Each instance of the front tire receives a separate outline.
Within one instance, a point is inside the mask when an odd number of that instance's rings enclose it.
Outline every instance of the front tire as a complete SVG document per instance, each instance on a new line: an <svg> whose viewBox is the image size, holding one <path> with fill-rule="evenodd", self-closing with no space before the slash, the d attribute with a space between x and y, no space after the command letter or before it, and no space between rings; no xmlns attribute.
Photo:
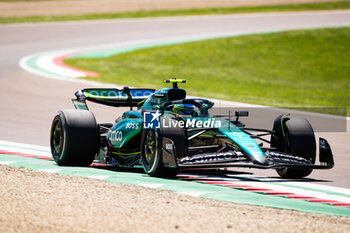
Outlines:
<svg viewBox="0 0 350 233"><path fill-rule="evenodd" d="M302 157L308 160L311 164L315 164L316 152L316 144L314 132L311 125L306 119L300 118L291 118L284 122L284 134L278 135L278 137L285 139L278 146L277 144L277 149L291 154L297 156ZM277 173L283 178L302 178L307 176L311 174L312 169L300 169L284 168L276 169Z"/></svg>
<svg viewBox="0 0 350 233"><path fill-rule="evenodd" d="M167 178L176 176L180 169L176 166L169 167L164 165L163 161L162 142L163 137L170 139L175 145L174 163L176 164L177 158L182 158L185 154L185 144L186 137L183 129L181 128L171 127L173 128L149 129L144 129L142 134L141 143L141 160L145 171L148 175L156 177L165 177ZM173 120L169 119L171 121Z"/></svg>
<svg viewBox="0 0 350 233"><path fill-rule="evenodd" d="M145 130L143 131L141 147L141 156L142 162L145 172L151 176L162 176L162 172L163 166L161 160L162 160L161 155L161 144L160 146L161 141L159 137L159 130L155 129L148 129L150 130Z"/></svg>
<svg viewBox="0 0 350 233"><path fill-rule="evenodd" d="M94 116L91 112L84 110L60 110L55 116L52 123L51 130L50 144L52 156L57 164L61 166L89 166L93 161L97 152L99 151L99 129Z"/></svg>

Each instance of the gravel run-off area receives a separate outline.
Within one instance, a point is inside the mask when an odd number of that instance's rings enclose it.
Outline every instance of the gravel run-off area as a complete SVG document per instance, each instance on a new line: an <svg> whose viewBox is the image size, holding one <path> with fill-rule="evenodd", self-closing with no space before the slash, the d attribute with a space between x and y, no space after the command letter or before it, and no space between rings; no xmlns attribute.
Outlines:
<svg viewBox="0 0 350 233"><path fill-rule="evenodd" d="M0 232L272 232L350 232L350 218L323 215L287 210L229 203L219 201L176 194L170 191L151 189L139 186L120 184L79 177L47 173L0 165L0 214Z"/></svg>

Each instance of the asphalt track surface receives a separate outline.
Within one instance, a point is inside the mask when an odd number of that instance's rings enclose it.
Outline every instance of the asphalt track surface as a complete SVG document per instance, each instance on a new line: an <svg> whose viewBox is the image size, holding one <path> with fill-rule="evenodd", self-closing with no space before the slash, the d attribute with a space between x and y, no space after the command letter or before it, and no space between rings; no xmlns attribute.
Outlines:
<svg viewBox="0 0 350 233"><path fill-rule="evenodd" d="M85 46L91 46L121 42L159 38L181 37L201 35L221 35L239 33L254 33L271 31L340 26L350 26L350 11L333 11L327 12L281 13L213 16L183 17L176 17L149 19L104 20L98 21L30 24L0 25L0 135L0 139L4 140L48 146L49 142L49 132L52 119L58 109L73 108L70 99L75 91L83 88L95 86L91 84L75 82L70 82L44 78L19 69L18 62L22 57L30 54L52 50L57 50ZM336 167L329 171L314 171L309 181L323 184L350 188L350 177L348 170L350 163L348 158L350 150L348 144L350 140L349 126L346 133L319 133L331 143L336 162ZM107 107L93 106L92 110L96 114L98 122L112 122L119 113L115 109ZM256 174L270 175L275 176L274 171L266 171L252 170Z"/></svg>

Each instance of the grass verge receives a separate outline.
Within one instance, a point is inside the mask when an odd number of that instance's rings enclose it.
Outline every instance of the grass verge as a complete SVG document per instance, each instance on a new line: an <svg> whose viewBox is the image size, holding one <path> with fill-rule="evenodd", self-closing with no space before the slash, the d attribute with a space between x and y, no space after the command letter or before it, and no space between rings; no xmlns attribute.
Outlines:
<svg viewBox="0 0 350 233"><path fill-rule="evenodd" d="M69 65L100 73L100 78L88 78L97 81L142 87L148 87L159 88L163 87L162 80L169 77L186 78L188 82L185 87L191 95L257 104L283 107L290 106L295 107L309 106L346 107L349 116L350 96L350 42L350 27L335 28L291 31L258 35L251 35L210 40L144 49L101 59L93 58L74 58L64 60Z"/></svg>
<svg viewBox="0 0 350 233"><path fill-rule="evenodd" d="M330 2L322 3L302 4L279 5L267 6L242 7L226 8L218 8L196 9L172 10L146 11L142 11L118 13L93 14L81 15L50 16L41 16L19 17L0 17L0 23L16 23L39 22L65 21L84 20L110 19L131 18L155 17L172 16L204 15L219 14L249 13L268 12L298 11L330 10L345 9L350 9L350 1L342 1L338 2Z"/></svg>

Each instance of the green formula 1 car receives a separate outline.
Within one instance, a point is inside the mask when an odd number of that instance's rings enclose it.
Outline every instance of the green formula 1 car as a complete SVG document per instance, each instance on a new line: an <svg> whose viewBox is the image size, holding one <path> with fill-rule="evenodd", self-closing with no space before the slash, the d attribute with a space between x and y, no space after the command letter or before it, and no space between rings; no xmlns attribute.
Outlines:
<svg viewBox="0 0 350 233"><path fill-rule="evenodd" d="M232 115L236 118L231 120L231 114L218 116L210 114L214 103L210 100L198 98L186 98L186 91L178 87L178 83L184 83L185 80L172 79L165 82L172 83L172 88L164 88L157 91L150 89L136 89L125 87L121 89L84 89L75 93L76 98L72 100L76 110L62 110L57 113L52 122L50 143L53 159L61 166L87 166L97 161L110 165L120 167L128 167L143 166L145 172L151 176L166 177L175 176L181 169L208 168L245 167L252 168L275 169L282 178L300 178L308 176L315 169L328 169L334 166L333 156L329 145L325 139L319 138L319 164L315 165L316 157L316 143L313 129L307 120L302 118L291 118L286 114L278 116L274 122L272 130L248 128L239 121L239 117L248 115L247 111L237 111ZM93 114L88 109L86 101L117 107L129 107L130 109L119 116L114 123L97 123ZM259 140L270 145L264 148Z"/></svg>

